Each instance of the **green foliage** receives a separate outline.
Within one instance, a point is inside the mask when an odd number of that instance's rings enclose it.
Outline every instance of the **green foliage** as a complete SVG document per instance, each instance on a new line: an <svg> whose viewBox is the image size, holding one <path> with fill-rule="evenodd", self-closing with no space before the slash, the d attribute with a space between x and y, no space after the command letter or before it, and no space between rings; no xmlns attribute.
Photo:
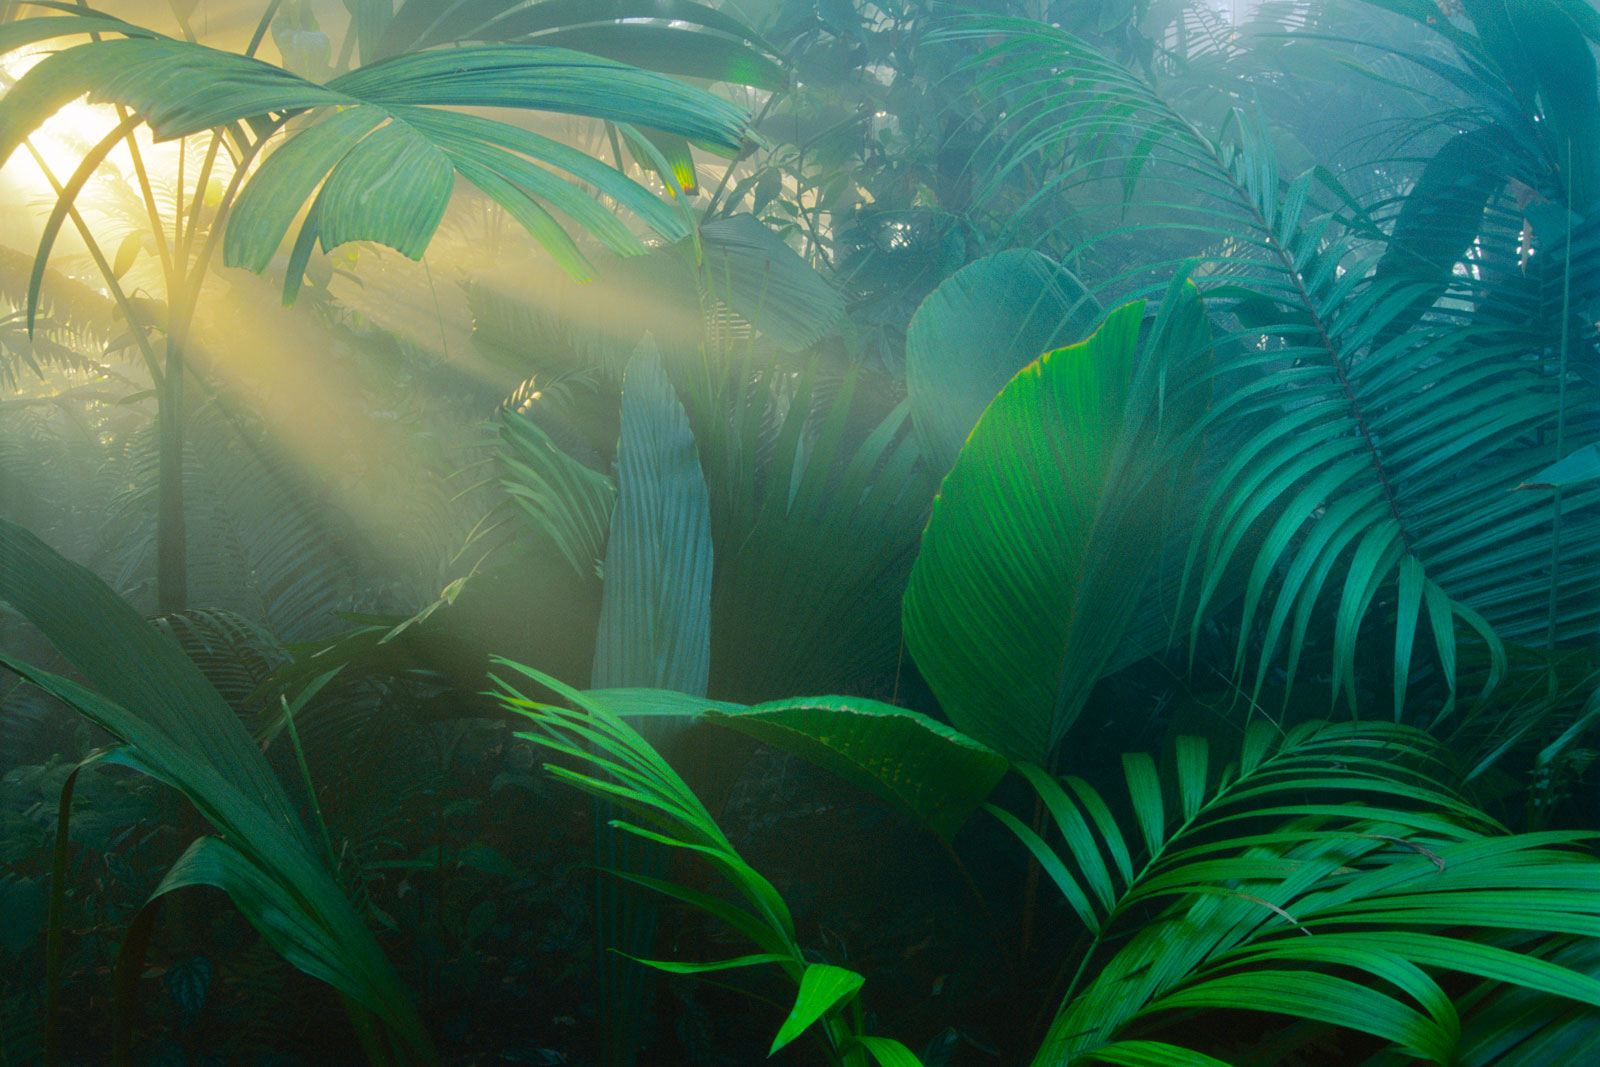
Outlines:
<svg viewBox="0 0 1600 1067"><path fill-rule="evenodd" d="M716 574L712 592L712 683L717 696L752 702L853 683L894 672L900 649L899 604L933 487L909 427L909 408L904 402L879 415L858 372L848 372L832 391L819 361L809 361L796 379L775 359L762 366L750 355L733 359L690 396L697 414L697 437L710 495Z"/></svg>
<svg viewBox="0 0 1600 1067"><path fill-rule="evenodd" d="M653 344L647 340L630 362L623 383L622 435L618 450L618 493L605 560L605 583L593 679L596 687L647 685L695 693L705 692L709 658L712 555L705 485L688 422Z"/></svg>
<svg viewBox="0 0 1600 1067"><path fill-rule="evenodd" d="M598 702L537 671L510 663L504 665L574 704L576 711L529 699L503 680L499 682L502 703L532 720L538 731L524 737L601 773L546 766L552 776L633 813L637 821L615 820L610 824L617 830L691 854L709 863L727 881L741 902L736 903L647 875L618 870L617 876L661 893L723 921L762 949L760 954L704 965L664 964L663 969L680 973L722 970L775 962L797 984L796 1002L773 1040L773 1052L816 1025L844 1067L865 1067L865 1050L860 1044L860 1015L845 1012L864 982L860 975L840 966L810 962L798 942L793 917L775 887L740 856L698 798L642 736Z"/></svg>
<svg viewBox="0 0 1600 1067"><path fill-rule="evenodd" d="M257 60L125 28L126 37L98 39L56 52L30 70L0 102L0 161L60 106L81 95L127 104L141 115L158 138L171 138L310 109L327 109L321 120L305 124L243 185L227 226L224 253L227 263L262 271L309 199L316 194L296 239L285 294L293 299L314 241L326 250L350 240L373 240L419 258L440 222L457 171L497 201L576 274L587 274L585 258L535 196L564 211L618 251L641 251L639 241L590 198L530 161L537 161L600 188L670 236L681 236L681 222L652 195L586 155L500 121L425 110L440 105L559 110L622 122L645 122L666 132L736 146L743 119L732 106L664 76L556 48L518 45L476 46L393 57L379 67L363 68L320 85ZM103 21L85 14L81 27L62 17L14 23L0 43L8 49L40 38L103 30ZM35 264L41 270L51 244L48 235ZM284 123L281 117L262 128L263 139Z"/></svg>
<svg viewBox="0 0 1600 1067"><path fill-rule="evenodd" d="M780 348L793 353L808 348L838 326L845 310L841 296L772 231L750 214L735 214L705 222L700 226L702 288L726 304Z"/></svg>
<svg viewBox="0 0 1600 1067"><path fill-rule="evenodd" d="M1208 428L1228 441L1228 457L1212 482L1190 550L1190 582L1199 593L1189 632L1196 637L1230 568L1249 568L1234 670L1255 659L1255 693L1278 662L1293 676L1323 605L1332 604L1333 695L1356 701L1358 643L1378 625L1393 631L1392 701L1399 715L1422 644L1450 690L1440 713L1453 708L1459 630L1487 640L1577 636L1593 624L1587 575L1561 581L1548 573L1547 560L1592 558L1594 524L1579 520L1600 500L1585 489L1552 499L1505 493L1552 460L1544 436L1564 435L1569 448L1597 432L1585 413L1587 386L1565 380L1568 370L1542 367L1523 329L1496 321L1468 327L1443 308L1405 331L1428 285L1370 278L1355 223L1318 204L1336 186L1314 169L1286 181L1262 116L1234 113L1216 138L1197 129L1153 89L1079 39L1029 24L983 24L1005 36L987 55L986 83L1011 87L1028 127L1040 132L999 153L991 181L1032 162L1051 171L1028 212L1075 192L1091 198L1109 179L1095 147L1111 141L1131 147L1110 173L1160 221L1107 229L1090 246L1159 230L1199 253L1219 311L1234 305L1240 328L1218 337L1216 377L1222 383ZM1143 263L1132 280L1146 282L1167 260ZM1069 84L1052 75L1065 62L1078 72Z"/></svg>
<svg viewBox="0 0 1600 1067"><path fill-rule="evenodd" d="M1422 731L1384 724L1304 724L1285 733L1259 720L1246 732L1237 762L1216 769L1202 740L1182 737L1175 746L1175 776L1164 784L1148 756L1133 753L1122 760L1138 833L1126 833L1099 792L1078 777L1059 783L1037 768L1019 767L1042 798L1062 843L1055 848L1004 809L992 808L1034 854L1093 937L1034 1064L1041 1067L1090 1059L1114 1063L1186 1064L1198 1062L1176 1024L1193 1009L1241 1009L1271 1012L1368 1033L1419 1059L1450 1063L1463 1030L1462 1012L1441 986L1439 975L1453 972L1600 1005L1600 982L1560 964L1497 944L1501 932L1593 934L1600 926L1592 856L1572 846L1593 836L1579 832L1512 835L1439 784L1439 747ZM1163 1042L1127 1038L1153 1033L1175 1035Z"/></svg>
<svg viewBox="0 0 1600 1067"><path fill-rule="evenodd" d="M812 763L871 790L948 842L1003 776L1007 763L1001 756L959 732L915 712L863 698L821 697L788 699L742 708L717 707L705 710L706 720L724 725L777 748L796 753Z"/></svg>
<svg viewBox="0 0 1600 1067"><path fill-rule="evenodd" d="M1078 345L1049 352L1020 371L989 406L970 435L937 498L905 598L905 643L953 723L1014 759L1044 762L1072 724L1128 627L1163 539L1173 491L1192 465L1194 428L1210 395L1205 360L1209 329L1194 289L1174 288L1138 364L1142 302L1116 309L1092 337Z"/></svg>
<svg viewBox="0 0 1600 1067"><path fill-rule="evenodd" d="M225 889L254 924L297 967L332 985L391 1029L399 1062L431 1062L433 1050L402 986L327 869L283 789L236 715L174 643L156 631L87 570L63 559L23 529L0 523L0 595L37 626L99 692L0 654L4 666L62 700L127 745L123 760L182 791L221 836L199 838L154 896L179 886L204 883Z"/></svg>

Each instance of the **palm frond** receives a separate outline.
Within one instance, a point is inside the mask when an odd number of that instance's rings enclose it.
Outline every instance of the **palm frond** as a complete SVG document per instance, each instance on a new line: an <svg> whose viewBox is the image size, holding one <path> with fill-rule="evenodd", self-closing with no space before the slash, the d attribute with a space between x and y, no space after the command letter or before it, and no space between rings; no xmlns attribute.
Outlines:
<svg viewBox="0 0 1600 1067"><path fill-rule="evenodd" d="M1459 627L1487 638L1579 637L1595 627L1599 525L1586 519L1600 503L1592 489L1550 496L1508 492L1549 461L1559 425L1568 447L1600 435L1586 383L1566 380L1522 331L1463 327L1446 305L1408 332L1392 329L1427 292L1421 284L1371 278L1367 240L1316 201L1330 187L1314 171L1284 182L1260 118L1236 115L1220 140L1193 127L1144 82L1065 33L1029 25L984 22L1004 38L984 55L982 83L1008 95L1011 148L1001 153L992 181L1027 163L1049 174L1025 213L1082 190L1095 210L1138 211L1138 222L1107 227L1083 249L1114 264L1110 245L1125 238L1127 266L1101 277L1100 288L1148 288L1172 251L1138 259L1138 250L1175 247L1201 256L1195 279L1215 307L1231 307L1239 327L1219 340L1213 433L1228 440L1232 457L1211 488L1191 550L1191 575L1200 592L1196 628L1232 560L1250 564L1237 668L1246 669L1248 635L1260 620L1256 690L1283 647L1292 676L1318 605L1334 609L1334 695L1354 698L1357 637L1375 625L1393 626L1394 702L1402 708L1417 644L1429 644L1453 695ZM1080 211L1067 215L1072 227L1093 231L1095 222Z"/></svg>
<svg viewBox="0 0 1600 1067"><path fill-rule="evenodd" d="M1092 936L1092 944L1034 1063L1038 1067L1079 1061L1130 1062L1128 1037L1155 1035L1146 1063L1194 1062L1175 1023L1192 1009L1227 1008L1272 1012L1371 1034L1420 1059L1451 1063L1462 1031L1462 1011L1442 989L1440 976L1453 972L1592 1005L1600 1004L1600 982L1560 964L1497 944L1501 932L1593 936L1600 928L1595 858L1576 844L1594 835L1570 832L1512 835L1441 784L1438 744L1422 732L1398 725L1307 723L1285 733L1259 720L1245 733L1238 761L1217 769L1201 739L1178 739L1172 778L1164 782L1149 756L1131 753L1122 760L1135 826L1126 831L1098 790L1077 778L1060 783L1035 768L1020 768L1038 792L1062 838L1056 849L1003 809L992 809L1034 853Z"/></svg>

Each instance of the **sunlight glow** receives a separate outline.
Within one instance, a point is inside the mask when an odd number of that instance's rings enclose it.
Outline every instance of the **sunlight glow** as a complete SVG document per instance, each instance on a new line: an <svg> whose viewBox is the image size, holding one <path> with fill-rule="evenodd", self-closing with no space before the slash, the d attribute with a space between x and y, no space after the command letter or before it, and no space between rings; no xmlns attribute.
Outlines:
<svg viewBox="0 0 1600 1067"><path fill-rule="evenodd" d="M29 194L54 199L51 177L60 184L68 180L85 156L119 121L118 109L110 105L89 103L84 97L63 105L27 140L49 172L48 177L28 150L18 149L1 172ZM155 142L147 126L141 126L133 133L140 161L149 176L161 211L171 217L181 153L186 169L184 199L192 200L196 175L208 139L203 136L175 141ZM115 205L126 201L129 185L135 178L135 160L126 142L113 149L80 197L79 206L105 209L113 216L120 214ZM8 88L51 52L50 44L6 55L0 62L0 85ZM208 183L204 203L214 206L233 171L232 161L226 153L219 153ZM123 186L121 192L108 186Z"/></svg>

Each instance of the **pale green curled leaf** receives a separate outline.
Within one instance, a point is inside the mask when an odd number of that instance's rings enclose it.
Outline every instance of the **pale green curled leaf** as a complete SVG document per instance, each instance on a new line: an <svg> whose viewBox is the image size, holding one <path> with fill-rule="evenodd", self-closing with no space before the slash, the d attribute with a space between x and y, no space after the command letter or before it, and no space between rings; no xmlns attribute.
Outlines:
<svg viewBox="0 0 1600 1067"><path fill-rule="evenodd" d="M587 467L556 446L549 436L534 421L508 409L500 414L499 434L503 446L497 457L502 471L500 484L515 509L536 529L544 533L580 577L592 576L604 552L617 492L613 479Z"/></svg>
<svg viewBox="0 0 1600 1067"><path fill-rule="evenodd" d="M996 752L949 727L922 714L866 698L833 696L791 699L760 704L736 711L708 710L704 717L801 757L875 793L928 828L947 843L1004 775L1008 762Z"/></svg>
<svg viewBox="0 0 1600 1067"><path fill-rule="evenodd" d="M807 966L801 979L795 1004L776 1035L769 1050L770 1056L791 1042L836 1006L854 996L864 983L863 976L853 971L832 965L812 963Z"/></svg>
<svg viewBox="0 0 1600 1067"><path fill-rule="evenodd" d="M1535 474L1524 484L1515 488L1522 489L1559 488L1600 478L1600 444L1588 444L1564 457Z"/></svg>
<svg viewBox="0 0 1600 1067"><path fill-rule="evenodd" d="M961 730L1015 760L1042 764L1077 716L1118 645L1139 602L1163 539L1174 490L1193 464L1195 427L1209 396L1206 349L1210 329L1195 288L1175 286L1140 360L1141 301L1112 311L1092 338L1049 353L1020 371L982 414L936 499L904 600L904 631L908 649L952 722Z"/></svg>
<svg viewBox="0 0 1600 1067"><path fill-rule="evenodd" d="M384 1021L398 1041L427 1063L436 1057L406 992L353 907L333 879L288 798L239 719L173 640L153 627L86 569L62 558L21 527L0 520L0 597L36 626L100 693L0 653L0 664L58 698L127 744L120 758L180 790L225 840L202 846L169 879L207 880L234 895L242 911L296 967L329 983Z"/></svg>
<svg viewBox="0 0 1600 1067"><path fill-rule="evenodd" d="M260 272L270 262L297 216L304 219L293 247L284 295L292 300L313 245L329 248L348 240L375 240L414 258L421 256L438 225L458 173L478 186L524 226L574 275L588 277L588 262L545 205L564 213L619 254L643 252L642 243L574 181L611 197L671 240L688 232L677 215L645 189L584 153L506 123L438 108L473 107L562 112L648 126L666 133L733 148L740 144L746 116L733 104L670 77L564 48L523 45L475 45L394 57L320 84L253 58L131 30L128 37L104 37L62 49L33 66L0 101L0 163L54 112L81 95L130 107L161 140L268 119L259 132L270 136L289 115L322 109L293 130L245 182L224 231L224 261ZM98 15L21 20L0 42L29 43L32 22L60 37L119 30Z"/></svg>
<svg viewBox="0 0 1600 1067"><path fill-rule="evenodd" d="M1102 309L1073 274L1038 252L1016 248L979 259L955 272L924 299L910 322L906 340L906 385L919 440L930 464L939 475L948 470L984 409L1017 372L1047 352L1087 336Z"/></svg>
<svg viewBox="0 0 1600 1067"><path fill-rule="evenodd" d="M618 494L605 561L605 581L592 681L596 688L644 685L703 695L709 668L709 614L712 561L707 491L689 423L653 343L647 338L629 362L623 381L621 437L618 452Z"/></svg>
<svg viewBox="0 0 1600 1067"><path fill-rule="evenodd" d="M728 306L781 349L793 352L808 348L834 329L844 316L844 299L772 230L751 214L735 214L704 223L700 228L702 284L708 292Z"/></svg>
<svg viewBox="0 0 1600 1067"><path fill-rule="evenodd" d="M894 1039L872 1036L865 1036L857 1039L856 1045L868 1051L880 1067L923 1067L922 1061L905 1045Z"/></svg>

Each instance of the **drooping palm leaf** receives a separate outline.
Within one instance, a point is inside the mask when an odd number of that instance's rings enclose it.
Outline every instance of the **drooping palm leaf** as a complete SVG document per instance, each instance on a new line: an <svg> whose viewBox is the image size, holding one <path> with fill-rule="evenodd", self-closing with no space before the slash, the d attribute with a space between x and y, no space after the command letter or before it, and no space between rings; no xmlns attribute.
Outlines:
<svg viewBox="0 0 1600 1067"><path fill-rule="evenodd" d="M1076 718L1127 629L1160 548L1174 484L1193 460L1193 430L1210 394L1204 354L1209 328L1193 287L1176 288L1144 353L1144 371L1135 372L1144 304L1138 301L1113 311L1088 341L1047 353L1020 371L985 410L940 489L905 595L905 645L957 727L1015 759L1043 762Z"/></svg>
<svg viewBox="0 0 1600 1067"><path fill-rule="evenodd" d="M498 202L576 275L587 276L586 260L544 204L565 213L617 252L638 252L641 243L591 198L546 167L595 187L671 238L686 232L680 218L645 189L581 152L501 121L436 110L441 107L501 107L564 112L647 126L725 146L738 145L744 119L733 105L663 75L566 49L527 45L483 45L397 56L319 84L258 60L108 24L97 15L24 20L6 27L0 46L13 47L49 37L117 30L130 36L106 37L63 49L38 62L0 101L0 161L58 108L80 95L125 104L141 115L157 138L173 138L245 122L261 123L256 136L269 136L290 116L317 108L246 182L226 226L225 261L259 271L270 261L298 214L311 201L292 253L285 294L292 299L314 243L326 249L348 240L374 240L419 257L437 226L458 172ZM53 236L48 230L37 267L41 269Z"/></svg>
<svg viewBox="0 0 1600 1067"><path fill-rule="evenodd" d="M939 722L917 712L865 698L834 696L788 698L750 706L689 696L672 691L635 688L586 691L585 700L623 719L695 715L796 755L874 793L948 842L1005 773L1007 762L995 752Z"/></svg>
<svg viewBox="0 0 1600 1067"><path fill-rule="evenodd" d="M819 1027L845 1067L866 1067L868 1054L879 1060L920 1067L915 1056L893 1039L865 1037L860 1032L860 1015L845 1012L862 984L861 976L842 967L810 961L798 940L793 918L784 900L768 880L741 858L693 791L641 735L608 708L606 704L527 667L503 661L501 665L550 690L573 706L566 708L527 698L518 687L498 679L502 704L532 721L537 731L520 736L581 763L585 769L546 766L551 775L634 814L632 820L613 820L615 830L694 855L708 862L734 889L735 902L649 875L617 870L617 876L701 911L727 924L759 947L760 953L709 963L644 962L672 973L693 974L770 963L778 965L797 986L795 1003L774 1040L774 1051L814 1025ZM670 711L682 710L681 702L674 698ZM877 1043L873 1051L863 1041Z"/></svg>
<svg viewBox="0 0 1600 1067"><path fill-rule="evenodd" d="M3 665L54 695L129 745L137 765L184 792L227 844L230 861L210 870L211 883L240 898L242 910L297 967L326 981L387 1023L398 1041L422 1062L431 1062L434 1054L406 993L357 914L330 875L290 801L240 720L176 645L147 622L86 569L66 561L20 527L0 521L0 595L40 629L99 693L1 654Z"/></svg>

